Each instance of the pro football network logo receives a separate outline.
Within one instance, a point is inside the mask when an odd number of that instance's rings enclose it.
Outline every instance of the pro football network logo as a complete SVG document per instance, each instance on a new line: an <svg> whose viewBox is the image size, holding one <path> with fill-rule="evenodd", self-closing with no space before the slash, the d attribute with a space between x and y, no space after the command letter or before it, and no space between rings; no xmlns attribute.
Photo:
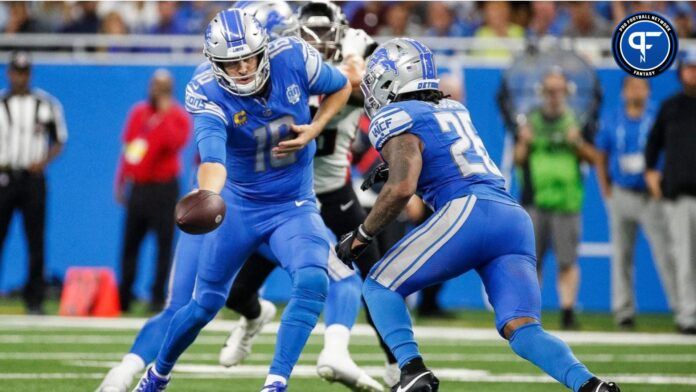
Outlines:
<svg viewBox="0 0 696 392"><path fill-rule="evenodd" d="M645 78L656 76L668 69L672 64L678 51L678 41L676 33L671 23L665 18L657 14L649 12L641 12L632 15L623 20L615 29L612 39L612 45L613 55L617 64L628 73L636 77Z"/></svg>

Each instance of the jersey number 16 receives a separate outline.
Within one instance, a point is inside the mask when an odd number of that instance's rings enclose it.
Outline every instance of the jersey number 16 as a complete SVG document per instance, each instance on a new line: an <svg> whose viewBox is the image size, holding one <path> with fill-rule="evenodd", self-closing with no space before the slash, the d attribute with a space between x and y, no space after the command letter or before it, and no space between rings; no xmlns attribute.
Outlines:
<svg viewBox="0 0 696 392"><path fill-rule="evenodd" d="M272 168L279 168L296 162L296 154L293 153L284 158L276 158L270 153L270 149L278 144L281 140L281 133L293 132L289 129L294 120L289 116L284 116L254 130L253 133L257 145L256 149L255 168L255 172L261 172L267 170L267 161L269 162ZM267 160L266 152L269 156Z"/></svg>

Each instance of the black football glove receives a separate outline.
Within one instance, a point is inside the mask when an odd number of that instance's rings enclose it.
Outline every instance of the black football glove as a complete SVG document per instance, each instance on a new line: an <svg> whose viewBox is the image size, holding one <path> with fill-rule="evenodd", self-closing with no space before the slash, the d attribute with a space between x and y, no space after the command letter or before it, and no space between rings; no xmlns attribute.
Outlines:
<svg viewBox="0 0 696 392"><path fill-rule="evenodd" d="M373 186L374 184L387 181L389 176L389 167L387 163L381 163L370 172L367 176L363 182L361 186L361 190L365 191Z"/></svg>
<svg viewBox="0 0 696 392"><path fill-rule="evenodd" d="M354 269L353 262L359 257L371 243L374 237L366 233L361 225L352 232L344 234L335 248L338 258L347 266L351 269ZM362 243L354 249L352 245L355 238Z"/></svg>

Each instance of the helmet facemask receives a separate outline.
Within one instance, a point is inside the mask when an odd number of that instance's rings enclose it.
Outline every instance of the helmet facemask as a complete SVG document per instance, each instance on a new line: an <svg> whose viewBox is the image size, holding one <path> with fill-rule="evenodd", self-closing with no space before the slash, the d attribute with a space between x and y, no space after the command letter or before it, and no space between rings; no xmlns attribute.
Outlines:
<svg viewBox="0 0 696 392"><path fill-rule="evenodd" d="M300 22L300 37L316 49L322 56L324 60L334 62L341 62L341 42L345 32L346 26L340 23L334 22L325 16L311 16L305 20Z"/></svg>
<svg viewBox="0 0 696 392"><path fill-rule="evenodd" d="M268 45L268 36L255 18L241 10L235 8L219 12L208 25L205 36L204 53L211 65L211 69L219 85L224 89L234 95L243 96L248 96L256 94L262 91L270 76L270 62L267 49ZM243 76L232 76L227 73L224 66L227 63L232 63L250 59L256 57L256 69ZM247 78L251 80L246 83L240 82Z"/></svg>
<svg viewBox="0 0 696 392"><path fill-rule="evenodd" d="M210 57L209 58L213 72L219 84L228 91L234 95L245 96L253 95L261 91L264 87L270 75L270 64L267 51L264 46L260 51L238 59L223 59L217 60ZM231 76L225 70L224 64L248 59L251 57L258 57L257 64L255 71L243 76ZM238 82L240 79L252 78L252 80L244 84Z"/></svg>

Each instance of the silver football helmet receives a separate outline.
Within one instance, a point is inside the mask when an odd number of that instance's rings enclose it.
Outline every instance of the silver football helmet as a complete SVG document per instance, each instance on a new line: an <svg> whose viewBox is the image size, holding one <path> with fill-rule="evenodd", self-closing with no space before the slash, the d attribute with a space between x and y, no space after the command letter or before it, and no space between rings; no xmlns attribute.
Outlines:
<svg viewBox="0 0 696 392"><path fill-rule="evenodd" d="M419 41L408 38L394 38L380 45L367 60L367 69L361 84L361 89L365 97L365 111L370 118L382 107L392 102L398 95L411 92L426 90L439 90L439 82L433 54L428 48Z"/></svg>
<svg viewBox="0 0 696 392"><path fill-rule="evenodd" d="M210 22L205 33L204 53L210 62L214 74L219 85L234 95L249 96L261 91L270 75L270 63L267 48L268 36L257 20L243 10L232 8L218 13ZM248 59L255 56L257 60L257 68L252 74L241 76L230 76L225 70L225 63L235 62ZM242 83L243 79L252 78L248 83Z"/></svg>
<svg viewBox="0 0 696 392"><path fill-rule="evenodd" d="M339 6L329 1L316 0L309 2L298 9L297 14L298 16L300 37L315 48L322 56L326 61L337 62L341 62L341 43L348 25L347 19L341 10Z"/></svg>
<svg viewBox="0 0 696 392"><path fill-rule="evenodd" d="M256 19L266 31L271 40L285 36L294 36L298 35L299 25L297 18L286 1L279 0L261 1L239 1L235 3L233 7L241 9Z"/></svg>

